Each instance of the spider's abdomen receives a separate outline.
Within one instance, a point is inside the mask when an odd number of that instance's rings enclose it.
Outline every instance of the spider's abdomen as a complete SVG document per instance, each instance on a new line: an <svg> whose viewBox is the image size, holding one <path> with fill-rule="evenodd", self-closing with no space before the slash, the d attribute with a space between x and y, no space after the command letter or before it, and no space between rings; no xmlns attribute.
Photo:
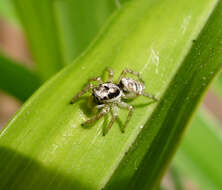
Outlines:
<svg viewBox="0 0 222 190"><path fill-rule="evenodd" d="M122 78L119 84L120 88L122 89L124 93L131 93L135 94L140 95L142 94L145 88L144 84L141 82L140 81L129 78Z"/></svg>
<svg viewBox="0 0 222 190"><path fill-rule="evenodd" d="M113 102L117 100L119 100L122 95L122 92L120 88L115 84L108 82L109 83L104 83L99 85L99 86L94 88L93 91L93 95L95 99L98 103L109 102Z"/></svg>

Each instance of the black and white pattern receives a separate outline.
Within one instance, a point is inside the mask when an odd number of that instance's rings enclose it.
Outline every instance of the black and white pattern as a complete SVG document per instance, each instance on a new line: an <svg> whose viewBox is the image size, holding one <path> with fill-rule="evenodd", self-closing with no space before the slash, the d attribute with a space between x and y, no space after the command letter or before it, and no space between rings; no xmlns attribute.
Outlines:
<svg viewBox="0 0 222 190"><path fill-rule="evenodd" d="M92 96L94 97L94 101L96 105L95 107L101 111L98 114L81 124L84 126L94 122L104 116L110 112L112 112L112 118L103 134L105 135L110 129L117 118L118 114L118 108L127 109L129 112L127 118L123 127L121 128L123 133L125 129L133 114L133 106L126 103L122 100L127 99L135 98L138 96L144 96L152 99L156 101L156 97L151 94L144 92L145 86L143 81L139 73L132 70L128 69L123 70L117 82L113 82L113 75L114 73L112 69L108 69L109 77L108 82L103 82L100 77L89 79L89 84L81 91L74 97L70 103L72 104L80 97L89 91L92 91ZM130 78L125 77L126 74L131 74L137 77L139 79L137 80ZM93 81L96 81L100 84L94 85L92 84Z"/></svg>
<svg viewBox="0 0 222 190"><path fill-rule="evenodd" d="M105 83L101 84L97 87L96 86L93 90L93 95L96 99L99 102L97 103L106 102L110 102L120 100L120 98L122 95L122 91L117 85L110 82L109 83Z"/></svg>

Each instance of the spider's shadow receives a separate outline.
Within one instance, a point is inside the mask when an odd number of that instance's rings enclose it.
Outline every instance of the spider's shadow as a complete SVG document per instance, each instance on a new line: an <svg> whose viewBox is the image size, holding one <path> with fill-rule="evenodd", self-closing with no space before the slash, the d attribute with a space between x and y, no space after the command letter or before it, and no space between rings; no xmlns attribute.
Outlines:
<svg viewBox="0 0 222 190"><path fill-rule="evenodd" d="M91 97L89 96L83 96L79 98L78 99L75 103L79 102L79 106L83 113L85 115L90 118L91 117L92 117L98 113L98 110L94 109L95 103L93 103ZM108 116L108 114L104 116L103 129L103 131L106 125L107 125L109 121ZM81 126L85 129L88 129L94 126L99 120L98 120L94 122L85 126Z"/></svg>
<svg viewBox="0 0 222 190"><path fill-rule="evenodd" d="M88 96L84 96L80 97L76 100L75 105L77 102L81 102L79 104L80 109L83 111L84 115L86 115L88 117L92 116L94 112L93 111L93 105L90 105L89 101L90 97Z"/></svg>

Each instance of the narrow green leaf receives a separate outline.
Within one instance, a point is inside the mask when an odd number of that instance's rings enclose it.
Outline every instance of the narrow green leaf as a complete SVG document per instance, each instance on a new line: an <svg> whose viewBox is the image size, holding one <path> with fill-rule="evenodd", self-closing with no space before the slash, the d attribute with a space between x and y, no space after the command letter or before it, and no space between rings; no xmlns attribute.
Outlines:
<svg viewBox="0 0 222 190"><path fill-rule="evenodd" d="M222 146L222 137L221 126L211 117L210 117L208 112L202 112L204 111L198 113L191 125L188 131L178 152L177 153L173 162L173 165L179 169L181 173L188 177L188 179L193 179L202 190L218 190L222 189L222 181L221 183L222 175L222 168L221 164L222 156L222 152L220 151Z"/></svg>
<svg viewBox="0 0 222 190"><path fill-rule="evenodd" d="M71 62L75 58L86 48L98 32L104 22L111 13L118 7L118 1L102 0L93 0L95 1L87 0L82 1L62 0L38 0L40 1L32 0L13 0L14 3L23 25L29 41L33 55L43 79L46 79L51 76L59 70L66 64ZM124 4L122 3L128 0L121 0L119 3Z"/></svg>
<svg viewBox="0 0 222 190"><path fill-rule="evenodd" d="M55 3L55 10L58 23L58 27L63 47L62 46L63 53L67 63L69 63L75 58L83 52L83 51L89 44L98 32L104 22L111 13L118 8L117 1L103 0L104 1L98 0L86 0L82 1L60 0L56 0ZM122 5L123 1L118 2Z"/></svg>
<svg viewBox="0 0 222 190"><path fill-rule="evenodd" d="M174 77L164 95L162 100L153 114L146 124L148 126L147 132L140 133L138 139L134 144L122 162L112 179L111 184L118 184L118 180L122 186L124 181L129 184L127 179L131 179L129 189L140 188L138 189L156 188L162 175L163 170L167 165L174 152L177 147L187 123L189 120L198 103L202 93L205 91L208 79L212 80L213 75L217 73L222 66L221 59L222 59L221 54L222 50L221 48L222 30L220 26L222 26L222 1L219 1L213 13L199 37L195 40L192 48ZM135 174L132 172L136 169L132 167L135 162L148 147L148 150L142 160ZM215 68L212 63L217 63Z"/></svg>
<svg viewBox="0 0 222 190"><path fill-rule="evenodd" d="M44 85L22 108L1 133L0 138L0 163L1 177L0 189L103 189L152 189L159 185L159 181L175 149L188 121L205 89L221 67L222 52L221 48L222 32L222 1L210 0L193 1L181 0L176 3L172 0L159 1L155 0L138 0L129 2L123 6L121 10L115 13L95 43L73 64L69 66ZM84 98L73 105L69 104L70 100L87 82L88 78L102 74L106 66L112 67L116 71L115 80L124 68L129 67L135 71L139 71L147 84L147 91L157 95L159 100L156 104L143 97L137 99L129 103L135 106L135 112L124 134L120 132L121 123L125 120L127 112L120 110L120 122L116 122L106 137L102 136L103 120L96 122L92 127L85 129L80 124L91 116L90 111L87 107L87 102ZM196 39L195 43L191 42Z"/></svg>
<svg viewBox="0 0 222 190"><path fill-rule="evenodd" d="M4 56L0 54L0 89L6 91L6 92L22 101L24 101L29 97L30 97L35 90L40 86L40 80L35 73L14 61L9 59Z"/></svg>
<svg viewBox="0 0 222 190"><path fill-rule="evenodd" d="M161 186L157 189L160 190L167 190L163 187Z"/></svg>
<svg viewBox="0 0 222 190"><path fill-rule="evenodd" d="M1 2L0 5L0 17L1 17L10 22L17 25L18 26L20 26L20 24L14 9L12 2L12 0L4 0L4 2Z"/></svg>
<svg viewBox="0 0 222 190"><path fill-rule="evenodd" d="M61 52L60 42L56 25L55 17L54 15L53 4L51 0L13 0L16 9L19 17L23 26L28 39L32 54L37 65L40 74L43 79L47 79L61 69L63 65L65 65L63 56Z"/></svg>

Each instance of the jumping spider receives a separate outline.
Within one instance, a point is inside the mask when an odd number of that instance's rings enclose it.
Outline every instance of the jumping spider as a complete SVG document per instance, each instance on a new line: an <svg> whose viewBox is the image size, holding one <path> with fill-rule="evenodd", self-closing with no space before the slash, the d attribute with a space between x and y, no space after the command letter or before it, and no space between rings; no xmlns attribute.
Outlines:
<svg viewBox="0 0 222 190"><path fill-rule="evenodd" d="M125 129L132 116L134 110L132 105L127 104L127 103L122 101L122 99L132 99L138 96L144 96L152 99L157 101L155 96L144 91L145 89L145 85L139 73L129 69L124 69L121 74L116 83L112 81L114 73L112 69L108 68L109 77L107 82L102 81L101 77L92 78L88 80L89 84L83 88L83 90L79 92L76 96L75 95L69 104L74 104L79 97L92 90L92 97L97 109L102 109L99 113L83 123L82 122L82 127L98 120L104 116L112 110L112 118L103 134L104 136L108 132L117 118L118 114L118 107L130 110L129 111L128 115L122 130L123 133ZM126 74L131 74L137 77L138 80L126 77ZM99 85L94 85L90 82L97 81Z"/></svg>

